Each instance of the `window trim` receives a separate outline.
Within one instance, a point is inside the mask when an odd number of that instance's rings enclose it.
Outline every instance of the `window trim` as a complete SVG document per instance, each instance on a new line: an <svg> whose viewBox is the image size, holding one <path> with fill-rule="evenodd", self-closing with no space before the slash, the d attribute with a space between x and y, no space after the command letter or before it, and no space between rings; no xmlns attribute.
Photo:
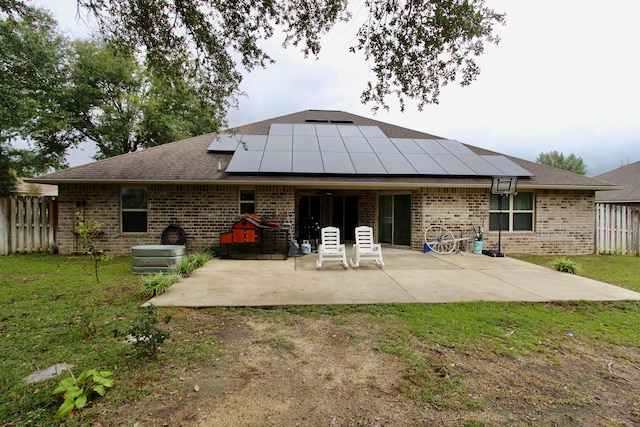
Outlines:
<svg viewBox="0 0 640 427"><path fill-rule="evenodd" d="M535 228L535 192L531 191L517 192L516 195L512 194L508 195L508 208L498 209L491 209L491 199L490 197L489 210L489 217L490 219L489 224L491 224L491 215L494 214L499 216L501 211L504 216L506 213L508 220L508 227L500 231L507 232L534 232ZM527 214L531 214L531 229L525 230L514 230L514 214ZM531 194L532 200L532 209L514 209L514 198L517 194L521 194L526 193ZM498 231L498 229L490 229L490 231ZM507 197L505 196L497 196L500 197Z"/></svg>
<svg viewBox="0 0 640 427"><path fill-rule="evenodd" d="M149 229L148 218L149 206L149 202L148 198L149 194L148 188L145 186L121 186L120 191L120 230L122 234L148 233ZM146 196L146 208L143 209L139 208L124 208L123 197L123 189L140 189L145 190ZM125 231L124 226L124 212L143 212L146 214L145 229L144 231Z"/></svg>

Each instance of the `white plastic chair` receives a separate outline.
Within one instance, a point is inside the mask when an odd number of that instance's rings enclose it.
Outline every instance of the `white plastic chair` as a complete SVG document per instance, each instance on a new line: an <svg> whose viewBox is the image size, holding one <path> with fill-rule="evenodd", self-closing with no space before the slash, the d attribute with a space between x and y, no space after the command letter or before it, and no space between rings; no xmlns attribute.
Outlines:
<svg viewBox="0 0 640 427"><path fill-rule="evenodd" d="M345 269L348 267L346 256L346 252L345 245L340 243L340 230L336 227L325 227L321 229L321 244L318 245L318 258L316 262L316 266L319 270L325 260L341 261Z"/></svg>
<svg viewBox="0 0 640 427"><path fill-rule="evenodd" d="M355 236L356 242L353 246L352 253L350 260L351 267L359 267L361 260L372 260L381 267L385 266L383 261L381 245L374 243L374 236L372 227L366 226L360 226L355 228Z"/></svg>

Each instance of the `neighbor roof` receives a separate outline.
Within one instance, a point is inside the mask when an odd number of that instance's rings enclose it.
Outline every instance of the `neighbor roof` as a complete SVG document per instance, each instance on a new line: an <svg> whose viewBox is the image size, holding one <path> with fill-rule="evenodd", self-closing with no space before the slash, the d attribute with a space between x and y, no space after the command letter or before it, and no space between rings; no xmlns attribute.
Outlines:
<svg viewBox="0 0 640 427"><path fill-rule="evenodd" d="M625 187L622 189L611 191L598 191L596 194L596 202L607 202L612 203L616 202L633 203L640 203L640 161L638 161L599 175L593 178Z"/></svg>
<svg viewBox="0 0 640 427"><path fill-rule="evenodd" d="M489 187L492 181L485 176L435 175L383 175L339 174L335 175L317 174L302 175L290 174L267 174L227 173L226 169L233 156L233 152L207 150L220 134L210 133L135 152L109 158L85 165L61 170L33 180L37 182L55 184L84 182L89 183L220 183L253 185L264 184L272 185L283 184L311 187L321 185L325 188L337 188L353 186L377 188L384 187ZM244 135L268 135L272 124L326 124L377 127L389 138L444 140L440 137L341 111L307 110L230 129L224 133ZM520 178L518 188L543 188L605 190L616 186L605 182L465 144L459 144L479 156L503 156L534 176Z"/></svg>

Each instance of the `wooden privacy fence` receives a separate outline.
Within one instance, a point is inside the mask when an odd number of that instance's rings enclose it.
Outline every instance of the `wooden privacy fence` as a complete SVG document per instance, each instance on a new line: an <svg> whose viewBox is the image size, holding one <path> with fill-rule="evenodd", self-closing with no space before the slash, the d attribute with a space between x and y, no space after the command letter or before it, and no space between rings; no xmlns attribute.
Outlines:
<svg viewBox="0 0 640 427"><path fill-rule="evenodd" d="M596 252L605 254L640 255L640 209L626 206L601 203L597 203L596 208L597 213L596 220Z"/></svg>
<svg viewBox="0 0 640 427"><path fill-rule="evenodd" d="M50 251L54 246L57 215L57 201L51 197L15 196L0 198L0 255L6 255L14 253L37 252Z"/></svg>

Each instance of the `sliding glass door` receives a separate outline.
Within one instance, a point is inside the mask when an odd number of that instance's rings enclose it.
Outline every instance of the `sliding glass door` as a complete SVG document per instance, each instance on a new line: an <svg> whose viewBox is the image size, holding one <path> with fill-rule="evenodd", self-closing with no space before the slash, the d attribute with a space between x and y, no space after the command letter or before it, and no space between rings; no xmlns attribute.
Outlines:
<svg viewBox="0 0 640 427"><path fill-rule="evenodd" d="M383 195L379 196L379 209L378 216L379 220L378 229L378 240L382 243L388 243L394 245L409 246L411 243L411 195L399 194L397 195Z"/></svg>

